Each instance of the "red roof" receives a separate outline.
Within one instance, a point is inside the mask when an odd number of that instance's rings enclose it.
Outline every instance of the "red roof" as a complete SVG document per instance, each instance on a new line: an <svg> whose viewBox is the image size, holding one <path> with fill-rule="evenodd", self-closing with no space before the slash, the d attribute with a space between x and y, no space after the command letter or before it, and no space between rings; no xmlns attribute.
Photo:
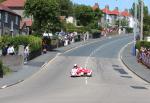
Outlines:
<svg viewBox="0 0 150 103"><path fill-rule="evenodd" d="M22 21L26 23L26 26L32 26L32 19L25 19Z"/></svg>
<svg viewBox="0 0 150 103"><path fill-rule="evenodd" d="M1 4L0 5L0 10L6 11L14 14L19 16L21 16L16 13L12 11L12 10L5 6Z"/></svg>
<svg viewBox="0 0 150 103"><path fill-rule="evenodd" d="M115 15L119 15L121 13L119 11L115 9L116 10L111 11L111 14Z"/></svg>
<svg viewBox="0 0 150 103"><path fill-rule="evenodd" d="M20 29L22 29L25 24L26 26L25 22L21 21L20 22Z"/></svg>
<svg viewBox="0 0 150 103"><path fill-rule="evenodd" d="M126 17L131 15L128 13L130 12L124 11L120 13L122 14L121 15Z"/></svg>
<svg viewBox="0 0 150 103"><path fill-rule="evenodd" d="M103 8L105 9L102 9L102 12L106 14L114 15L118 15L125 16L126 17L132 15L127 11L119 12L119 11L115 9L116 10L111 11L107 8Z"/></svg>
<svg viewBox="0 0 150 103"><path fill-rule="evenodd" d="M4 4L2 5L9 7L24 7L26 0L7 0L1 3Z"/></svg>
<svg viewBox="0 0 150 103"><path fill-rule="evenodd" d="M103 10L102 8L102 12L107 14L111 14L111 12L108 8L104 8Z"/></svg>

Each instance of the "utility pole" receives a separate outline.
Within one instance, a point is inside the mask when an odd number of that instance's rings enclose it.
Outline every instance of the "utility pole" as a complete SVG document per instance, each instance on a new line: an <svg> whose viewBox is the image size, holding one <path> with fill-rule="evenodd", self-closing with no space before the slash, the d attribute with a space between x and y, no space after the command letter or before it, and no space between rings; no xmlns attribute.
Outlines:
<svg viewBox="0 0 150 103"><path fill-rule="evenodd" d="M140 33L140 39L142 42L143 38L143 8L144 2L145 1L141 0L141 23L140 30L141 28Z"/></svg>
<svg viewBox="0 0 150 103"><path fill-rule="evenodd" d="M137 4L135 0L135 2L134 15L134 38L133 42L132 55L135 56L136 56L136 48L135 47L136 43L136 39L137 27Z"/></svg>

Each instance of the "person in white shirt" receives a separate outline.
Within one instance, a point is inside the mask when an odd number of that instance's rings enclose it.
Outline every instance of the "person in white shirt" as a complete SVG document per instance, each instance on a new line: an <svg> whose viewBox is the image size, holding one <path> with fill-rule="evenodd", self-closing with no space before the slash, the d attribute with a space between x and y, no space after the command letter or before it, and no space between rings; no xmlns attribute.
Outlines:
<svg viewBox="0 0 150 103"><path fill-rule="evenodd" d="M12 45L8 47L7 52L8 55L14 55L15 53L15 51L13 45Z"/></svg>
<svg viewBox="0 0 150 103"><path fill-rule="evenodd" d="M28 60L29 54L29 45L25 45L24 50L24 63L26 64Z"/></svg>

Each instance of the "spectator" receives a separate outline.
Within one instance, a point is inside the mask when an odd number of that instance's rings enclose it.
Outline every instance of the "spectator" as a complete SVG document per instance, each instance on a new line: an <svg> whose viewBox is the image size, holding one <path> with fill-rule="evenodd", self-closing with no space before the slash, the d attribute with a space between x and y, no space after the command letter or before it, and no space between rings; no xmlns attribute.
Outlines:
<svg viewBox="0 0 150 103"><path fill-rule="evenodd" d="M15 53L15 51L13 45L8 45L7 54L10 55L14 55Z"/></svg>
<svg viewBox="0 0 150 103"><path fill-rule="evenodd" d="M47 52L47 45L44 40L42 46L43 50L42 48L44 54L48 53Z"/></svg>
<svg viewBox="0 0 150 103"><path fill-rule="evenodd" d="M29 44L27 45L25 45L24 50L24 64L26 64L28 60L29 54Z"/></svg>
<svg viewBox="0 0 150 103"><path fill-rule="evenodd" d="M6 45L2 47L2 55L5 56L7 55L7 49L8 49Z"/></svg>

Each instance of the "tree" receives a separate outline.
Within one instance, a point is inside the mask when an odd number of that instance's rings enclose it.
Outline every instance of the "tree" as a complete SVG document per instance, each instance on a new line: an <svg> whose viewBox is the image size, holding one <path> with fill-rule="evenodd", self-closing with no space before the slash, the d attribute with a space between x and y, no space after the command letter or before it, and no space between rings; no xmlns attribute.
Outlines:
<svg viewBox="0 0 150 103"><path fill-rule="evenodd" d="M69 0L57 0L57 1L59 5L60 15L62 16L66 16L67 17L73 15L73 3Z"/></svg>
<svg viewBox="0 0 150 103"><path fill-rule="evenodd" d="M6 0L0 0L0 3L4 2Z"/></svg>
<svg viewBox="0 0 150 103"><path fill-rule="evenodd" d="M150 25L150 14L149 16L148 12L149 14L148 7L144 5L143 12L144 16L143 21L143 32L144 36L150 35L150 29L149 31ZM138 1L137 9L138 13L137 11L138 20L140 21L141 17L141 0ZM134 14L135 10L134 12L135 7L135 3L134 2L132 9L131 7L130 12L133 16Z"/></svg>
<svg viewBox="0 0 150 103"><path fill-rule="evenodd" d="M115 24L119 26L119 25L123 27L127 27L129 24L128 20L124 19L119 20L121 21L117 20Z"/></svg>
<svg viewBox="0 0 150 103"><path fill-rule="evenodd" d="M140 21L141 15L141 0L138 0L137 9L138 13L137 11L137 16ZM132 15L134 16L135 10L135 3L133 3L132 8L129 10ZM145 16L148 15L148 7L144 5L144 14Z"/></svg>
<svg viewBox="0 0 150 103"><path fill-rule="evenodd" d="M98 25L98 19L99 21L102 16L102 12L98 9L97 8L94 12L92 8L92 7L84 5L76 5L78 4L74 5L74 14L76 18L77 19L79 24L83 26L87 26L92 23L96 21Z"/></svg>
<svg viewBox="0 0 150 103"><path fill-rule="evenodd" d="M146 15L148 16L145 16L143 22L144 20L143 32L145 37L146 36L150 36L150 15Z"/></svg>
<svg viewBox="0 0 150 103"><path fill-rule="evenodd" d="M34 30L40 32L41 33L45 31L46 29L49 33L50 31L53 32L59 27L56 27L60 25L59 18L59 13L60 15L59 9L59 5L57 1L58 0L27 0L25 6L25 14L28 16L33 16L34 21L33 26L34 29L36 29Z"/></svg>

